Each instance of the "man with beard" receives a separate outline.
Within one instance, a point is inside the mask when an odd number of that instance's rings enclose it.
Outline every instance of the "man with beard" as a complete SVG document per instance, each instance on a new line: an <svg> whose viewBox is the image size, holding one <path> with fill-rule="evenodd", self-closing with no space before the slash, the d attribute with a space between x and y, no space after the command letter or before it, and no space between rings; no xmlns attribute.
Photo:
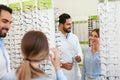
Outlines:
<svg viewBox="0 0 120 80"><path fill-rule="evenodd" d="M81 78L80 67L79 69L78 63L81 62L82 59L81 59L83 55L82 54L82 50L80 46L79 41L76 35L72 33L71 34L72 24L72 20L70 15L65 13L64 13L60 15L59 18L59 27L60 33L58 38L59 38L61 46L59 47L61 52L61 68L63 69L64 73L68 80L80 80Z"/></svg>
<svg viewBox="0 0 120 80"><path fill-rule="evenodd" d="M9 74L7 73L11 73L10 70L10 63L9 56L5 48L4 44L3 39L6 35L9 29L10 29L10 25L12 21L12 9L4 5L0 4L0 80L7 80L6 77L10 78L8 77L10 76L6 76ZM10 80L12 79L8 79Z"/></svg>

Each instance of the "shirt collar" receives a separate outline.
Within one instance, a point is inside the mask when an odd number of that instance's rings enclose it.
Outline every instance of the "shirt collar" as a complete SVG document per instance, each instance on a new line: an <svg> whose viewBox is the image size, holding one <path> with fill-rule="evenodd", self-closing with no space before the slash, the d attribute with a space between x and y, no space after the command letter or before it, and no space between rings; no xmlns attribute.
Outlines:
<svg viewBox="0 0 120 80"><path fill-rule="evenodd" d="M0 42L4 41L3 40L3 38L0 38Z"/></svg>
<svg viewBox="0 0 120 80"><path fill-rule="evenodd" d="M68 32L66 37L67 39L70 35L70 32L69 34Z"/></svg>
<svg viewBox="0 0 120 80"><path fill-rule="evenodd" d="M3 38L0 38L0 44L4 44Z"/></svg>
<svg viewBox="0 0 120 80"><path fill-rule="evenodd" d="M66 40L70 35L70 33L67 33ZM65 37L63 33L60 31L60 35L61 34Z"/></svg>

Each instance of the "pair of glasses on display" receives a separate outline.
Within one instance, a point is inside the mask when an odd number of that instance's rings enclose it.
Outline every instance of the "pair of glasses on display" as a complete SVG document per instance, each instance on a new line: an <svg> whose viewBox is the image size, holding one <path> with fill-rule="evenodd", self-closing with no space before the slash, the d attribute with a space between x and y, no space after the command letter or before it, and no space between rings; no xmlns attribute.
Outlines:
<svg viewBox="0 0 120 80"><path fill-rule="evenodd" d="M28 14L26 13L25 15L25 12L22 16L21 14L22 18L22 22L24 22L24 24L32 24L32 19L34 18L30 15L32 14Z"/></svg>
<svg viewBox="0 0 120 80"><path fill-rule="evenodd" d="M47 3L48 4L45 0L43 0L38 2L39 5L38 10L47 9L48 9Z"/></svg>
<svg viewBox="0 0 120 80"><path fill-rule="evenodd" d="M50 20L49 20L48 16L38 16L38 21L41 23L45 23L43 24L49 25Z"/></svg>
<svg viewBox="0 0 120 80"><path fill-rule="evenodd" d="M116 76L115 77L111 76L109 77L107 77L106 80L120 80L120 77Z"/></svg>
<svg viewBox="0 0 120 80"><path fill-rule="evenodd" d="M23 19L22 23L21 21L22 25L26 25L26 26L30 25L34 26L36 21L36 19L29 14L25 14L24 16L23 14Z"/></svg>
<svg viewBox="0 0 120 80"><path fill-rule="evenodd" d="M120 69L119 68L120 64L119 63L119 59L115 57L114 58L106 57L108 58L102 57L101 58L101 71L103 75L110 76L118 76L119 73L120 75Z"/></svg>
<svg viewBox="0 0 120 80"><path fill-rule="evenodd" d="M23 12L30 12L34 10L35 8L35 4L28 4L30 5L23 4L25 9Z"/></svg>
<svg viewBox="0 0 120 80"><path fill-rule="evenodd" d="M100 57L103 62L110 61L106 63L118 63L120 58L119 59L118 53L115 49L114 51L112 50L104 50L101 49L100 53L101 51Z"/></svg>
<svg viewBox="0 0 120 80"><path fill-rule="evenodd" d="M56 30L55 40L56 39L55 43L57 48L60 48L61 44L61 40L59 39L60 37L60 32L59 34Z"/></svg>
<svg viewBox="0 0 120 80"><path fill-rule="evenodd" d="M11 22L15 24L16 22L18 23L20 20L22 18L20 16L22 15L18 14L13 14L12 19L13 22ZM18 22L17 22L17 21L18 21Z"/></svg>
<svg viewBox="0 0 120 80"><path fill-rule="evenodd" d="M21 15L22 19L29 19L33 18L32 12L23 12Z"/></svg>
<svg viewBox="0 0 120 80"><path fill-rule="evenodd" d="M101 63L101 72L103 76L118 76L119 73L117 69L117 66L113 64L107 64ZM115 68L116 68L116 69L115 70ZM119 71L120 71L120 70L119 69Z"/></svg>

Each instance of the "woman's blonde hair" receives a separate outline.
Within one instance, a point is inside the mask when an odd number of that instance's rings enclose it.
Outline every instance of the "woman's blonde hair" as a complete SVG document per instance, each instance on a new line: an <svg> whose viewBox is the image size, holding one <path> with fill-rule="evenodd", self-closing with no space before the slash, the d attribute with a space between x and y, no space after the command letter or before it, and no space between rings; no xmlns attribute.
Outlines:
<svg viewBox="0 0 120 80"><path fill-rule="evenodd" d="M30 62L35 61L33 62L38 62L45 59L48 55L49 53L48 41L46 36L44 35L45 34L39 31L30 31L26 33L23 38L21 42L21 47L22 53L24 57L24 60L17 70L17 76L18 80L31 80L33 78L41 76L39 74L39 73L44 74L45 74L44 72L33 67L30 63Z"/></svg>

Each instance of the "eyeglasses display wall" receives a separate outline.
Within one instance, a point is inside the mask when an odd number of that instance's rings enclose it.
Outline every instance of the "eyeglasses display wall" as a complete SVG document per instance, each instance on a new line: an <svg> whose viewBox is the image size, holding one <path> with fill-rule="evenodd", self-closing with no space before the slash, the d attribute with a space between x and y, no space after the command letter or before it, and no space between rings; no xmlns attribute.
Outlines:
<svg viewBox="0 0 120 80"><path fill-rule="evenodd" d="M100 28L100 44L101 60L101 68L102 76L101 74L102 80L120 80L120 55L119 57L120 53L120 49L119 51L120 45L120 36L119 38L120 32L120 2L119 0L107 1L109 0L104 0L104 2L98 4L98 12L99 16Z"/></svg>
<svg viewBox="0 0 120 80"><path fill-rule="evenodd" d="M6 47L8 52L10 56L11 63L11 67L12 69L16 69L20 64L23 60L21 53L20 44L21 44L21 40L23 36L27 31L32 30L36 30L44 32L47 37L49 42L49 46L51 47L55 47L55 31L54 14L54 9L52 4L52 0L29 0L22 2L22 0L21 1L21 2L14 3L12 4L7 4L13 9L12 22L13 20L11 27L5 40ZM53 66L50 61L46 60L48 61L43 61L43 65L41 65L44 71L48 73L47 74L54 78L55 78L55 71L53 67Z"/></svg>

